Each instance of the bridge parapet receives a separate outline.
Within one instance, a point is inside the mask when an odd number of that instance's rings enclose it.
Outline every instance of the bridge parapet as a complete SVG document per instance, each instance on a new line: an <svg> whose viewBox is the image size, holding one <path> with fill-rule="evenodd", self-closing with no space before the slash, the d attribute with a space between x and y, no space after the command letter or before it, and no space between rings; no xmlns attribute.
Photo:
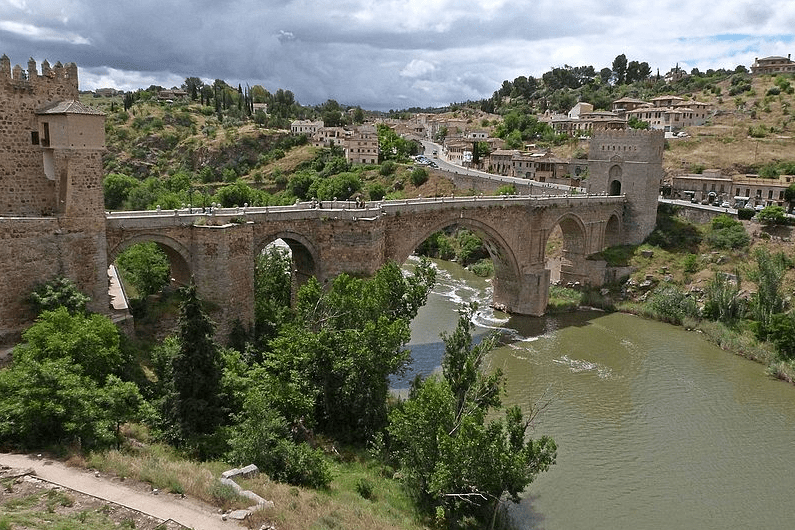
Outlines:
<svg viewBox="0 0 795 530"><path fill-rule="evenodd" d="M206 211L198 208L188 209L105 212L109 228L131 227L142 228L148 225L167 226L190 226L196 224L224 225L266 218L271 221L325 219L352 220L372 220L381 216L402 213L437 211L451 208L462 209L519 205L536 206L577 207L589 202L597 202L601 204L619 204L627 201L625 196L609 196L605 194L576 194L572 195L537 196L522 196L512 195L490 196L436 197L374 202L358 209L349 201L326 201L322 203L306 202L285 206L218 208Z"/></svg>

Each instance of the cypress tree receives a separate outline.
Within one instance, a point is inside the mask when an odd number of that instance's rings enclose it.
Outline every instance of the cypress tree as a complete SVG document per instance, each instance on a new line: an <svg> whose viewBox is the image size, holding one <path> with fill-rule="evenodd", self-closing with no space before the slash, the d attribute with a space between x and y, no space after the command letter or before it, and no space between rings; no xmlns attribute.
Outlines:
<svg viewBox="0 0 795 530"><path fill-rule="evenodd" d="M179 330L179 351L172 361L172 377L174 392L172 396L170 411L173 423L182 439L187 440L196 435L212 434L222 421L223 413L220 401L220 385L222 373L222 363L219 350L213 339L214 331L213 324L205 313L196 292L196 285L192 283L184 289L184 299L181 306L178 324Z"/></svg>

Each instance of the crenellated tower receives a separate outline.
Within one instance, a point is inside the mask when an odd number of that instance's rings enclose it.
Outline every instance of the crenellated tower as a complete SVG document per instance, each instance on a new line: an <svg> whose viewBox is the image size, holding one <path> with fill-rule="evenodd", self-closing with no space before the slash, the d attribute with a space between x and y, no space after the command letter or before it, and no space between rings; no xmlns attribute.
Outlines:
<svg viewBox="0 0 795 530"><path fill-rule="evenodd" d="M588 193L615 195L624 195L628 198L625 208L621 239L622 244L640 244L655 228L658 198L663 176L662 166L664 145L664 132L655 130L650 131L638 130L606 130L594 132L590 142L589 159Z"/></svg>
<svg viewBox="0 0 795 530"><path fill-rule="evenodd" d="M0 59L0 221L0 344L7 337L14 339L32 317L25 299L37 284L60 275L72 279L92 300L90 309L101 313L108 311L107 274L103 190L104 114L79 102L78 73L75 63L51 65L44 60L39 73L35 60L29 59L26 70L18 65L11 67L10 59L4 54Z"/></svg>

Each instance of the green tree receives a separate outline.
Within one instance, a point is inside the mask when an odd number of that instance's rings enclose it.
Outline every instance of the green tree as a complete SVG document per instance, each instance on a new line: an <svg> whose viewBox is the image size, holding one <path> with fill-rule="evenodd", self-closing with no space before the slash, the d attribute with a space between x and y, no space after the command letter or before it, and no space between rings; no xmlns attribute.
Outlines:
<svg viewBox="0 0 795 530"><path fill-rule="evenodd" d="M11 367L0 371L0 444L25 449L40 449L55 444L74 444L85 449L106 445L112 442L113 424L106 409L102 406L99 389L95 380L83 375L81 367L68 358L46 358L39 361L30 357L15 358Z"/></svg>
<svg viewBox="0 0 795 530"><path fill-rule="evenodd" d="M457 329L450 335L443 335L445 350L442 375L414 381L408 399L390 413L388 431L393 442L393 448L406 476L407 488L415 494L422 510L447 522L448 526L457 527L466 516L476 517L480 527L493 527L498 510L504 500L519 502L519 495L535 478L538 473L545 471L555 462L557 447L551 438L527 439L526 434L534 414L527 420L518 407L510 407L503 418L486 421L491 412L500 411L505 379L500 369L488 375L483 370L485 357L495 344L496 338L490 335L474 346L472 336L472 316L477 306L472 304L461 311Z"/></svg>
<svg viewBox="0 0 795 530"><path fill-rule="evenodd" d="M275 337L283 324L289 320L292 285L292 260L286 249L275 245L270 245L256 258L255 269L255 280L254 335L257 349L261 351L265 349L268 341Z"/></svg>
<svg viewBox="0 0 795 530"><path fill-rule="evenodd" d="M139 298L144 298L158 292L170 282L170 263L165 253L153 241L134 245L122 252L118 257L116 262L121 272L123 279L136 290Z"/></svg>
<svg viewBox="0 0 795 530"><path fill-rule="evenodd" d="M759 221L765 224L784 224L786 221L786 215L783 207L776 205L770 205L763 208L756 216Z"/></svg>
<svg viewBox="0 0 795 530"><path fill-rule="evenodd" d="M14 357L39 362L50 360L66 359L78 367L80 374L91 378L98 385L104 384L108 375L117 373L122 369L123 357L121 350L119 331L110 319L102 315L78 313L72 315L64 306L42 313L33 325L23 333L23 342L14 349Z"/></svg>
<svg viewBox="0 0 795 530"><path fill-rule="evenodd" d="M427 169L423 167L417 167L412 170L410 176L410 180L414 186L418 187L425 183L429 179L429 174Z"/></svg>
<svg viewBox="0 0 795 530"><path fill-rule="evenodd" d="M278 337L271 342L263 363L271 367L275 376L283 380L306 381L315 398L312 417L321 431L347 441L360 442L368 439L385 426L389 376L402 371L410 360L410 351L403 349L410 336L409 323L424 303L435 278L434 269L426 262L422 262L411 276L405 278L400 268L394 263L385 264L371 279L359 279L343 274L336 278L329 289L324 290L314 277L300 288L296 308L296 322L282 328Z"/></svg>
<svg viewBox="0 0 795 530"><path fill-rule="evenodd" d="M298 408L301 412L291 411L294 418L300 418L300 412L311 413L311 395L289 382L281 385L261 369L252 374L253 385L248 392L242 412L238 415L230 432L228 460L239 465L254 463L271 478L297 485L319 488L328 486L332 478L330 467L321 450L311 448L307 442L300 439L307 429L301 421L289 422L282 413L281 406L289 402L293 408Z"/></svg>
<svg viewBox="0 0 795 530"><path fill-rule="evenodd" d="M788 211L791 212L795 206L795 182L788 187L785 191L784 199L788 204Z"/></svg>
<svg viewBox="0 0 795 530"><path fill-rule="evenodd" d="M711 220L709 227L704 237L704 241L711 247L717 249L738 249L746 247L750 242L750 237L746 231L744 225L730 216L725 214L720 214Z"/></svg>
<svg viewBox="0 0 795 530"><path fill-rule="evenodd" d="M29 297L29 301L33 306L36 313L40 314L45 311L51 311L63 306L72 314L81 313L85 313L90 298L81 292L71 280L62 276L60 276L36 287Z"/></svg>
<svg viewBox="0 0 795 530"><path fill-rule="evenodd" d="M755 251L753 257L756 265L748 272L748 276L757 286L756 292L752 295L750 304L751 314L755 322L754 329L757 336L761 339L766 339L773 316L784 311L785 302L781 287L786 271L791 267L791 263L784 253L780 252L771 255L767 249L761 248Z"/></svg>
<svg viewBox="0 0 795 530"><path fill-rule="evenodd" d="M196 437L212 434L221 425L223 418L223 412L220 400L220 386L222 371L220 352L213 339L214 326L204 311L196 292L196 285L192 283L184 289L178 324L178 343L179 349L169 363L171 379L173 387L165 402L165 418L172 429L178 443L194 441Z"/></svg>
<svg viewBox="0 0 795 530"><path fill-rule="evenodd" d="M127 201L131 191L141 185L140 181L134 177L117 173L109 173L103 180L104 199L105 207L109 210L114 210L121 209Z"/></svg>
<svg viewBox="0 0 795 530"><path fill-rule="evenodd" d="M613 79L616 85L623 85L626 81L626 76L628 64L627 59L625 54L619 54L614 60L612 64Z"/></svg>

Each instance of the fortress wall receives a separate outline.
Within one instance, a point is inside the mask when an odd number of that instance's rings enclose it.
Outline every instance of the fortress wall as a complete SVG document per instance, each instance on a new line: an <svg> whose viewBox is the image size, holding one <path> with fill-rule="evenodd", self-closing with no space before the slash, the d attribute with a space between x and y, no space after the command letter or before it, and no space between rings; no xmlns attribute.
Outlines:
<svg viewBox="0 0 795 530"><path fill-rule="evenodd" d="M37 72L35 62L29 62L27 72L18 67L11 69L9 58L4 55L0 59L0 137L0 215L30 215L34 216L49 215L56 211L56 191L55 182L46 178L40 146L34 143L34 133L39 131L35 112L51 101L79 99L77 67L73 63L64 67L59 64L52 68L45 62L40 76Z"/></svg>

